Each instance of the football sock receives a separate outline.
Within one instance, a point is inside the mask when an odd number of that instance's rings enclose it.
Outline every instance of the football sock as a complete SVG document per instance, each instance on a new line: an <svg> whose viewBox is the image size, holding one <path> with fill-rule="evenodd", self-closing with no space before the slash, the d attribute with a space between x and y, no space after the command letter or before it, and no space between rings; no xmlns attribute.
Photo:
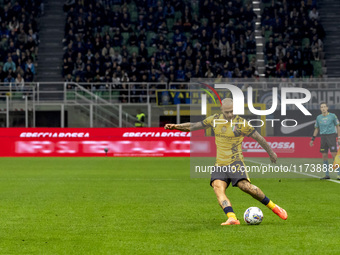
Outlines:
<svg viewBox="0 0 340 255"><path fill-rule="evenodd" d="M327 176L329 176L329 172L328 167L329 167L328 162L328 160L324 160L323 163L323 170L326 169L325 174Z"/></svg>
<svg viewBox="0 0 340 255"><path fill-rule="evenodd" d="M235 219L236 221L237 219L237 218L231 206L228 206L223 209L223 210L229 219L231 217Z"/></svg>
<svg viewBox="0 0 340 255"><path fill-rule="evenodd" d="M273 210L273 208L277 205L271 201L266 195L265 198L260 202L265 205L270 209Z"/></svg>

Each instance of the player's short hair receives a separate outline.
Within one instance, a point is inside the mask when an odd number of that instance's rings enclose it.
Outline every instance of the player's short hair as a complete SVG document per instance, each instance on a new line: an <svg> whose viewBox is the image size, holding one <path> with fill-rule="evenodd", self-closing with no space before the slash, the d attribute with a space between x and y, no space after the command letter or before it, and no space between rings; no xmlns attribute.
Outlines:
<svg viewBox="0 0 340 255"><path fill-rule="evenodd" d="M233 103L233 99L231 98L224 98L222 101L222 105L229 104L229 103Z"/></svg>
<svg viewBox="0 0 340 255"><path fill-rule="evenodd" d="M320 105L321 108L321 105L326 104L324 105L328 106L326 102L321 102Z"/></svg>

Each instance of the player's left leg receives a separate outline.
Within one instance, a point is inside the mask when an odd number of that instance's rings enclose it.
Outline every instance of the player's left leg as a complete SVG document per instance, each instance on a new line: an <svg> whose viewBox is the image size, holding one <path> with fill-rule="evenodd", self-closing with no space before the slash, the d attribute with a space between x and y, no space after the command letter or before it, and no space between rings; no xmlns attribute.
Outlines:
<svg viewBox="0 0 340 255"><path fill-rule="evenodd" d="M261 189L256 186L252 184L248 181L248 180L245 179L238 181L237 185L241 190L250 195L254 198L259 201L270 209L282 219L285 220L287 219L288 215L286 211L274 203L267 197L265 195Z"/></svg>
<svg viewBox="0 0 340 255"><path fill-rule="evenodd" d="M319 179L322 179L320 180L330 179L329 171L328 168L329 164L328 159L328 151L327 149L327 153L322 153L323 163L323 169L326 169L325 174L325 176Z"/></svg>
<svg viewBox="0 0 340 255"><path fill-rule="evenodd" d="M218 201L221 207L225 213L227 215L228 219L227 221L221 224L222 225L239 225L240 223L235 214L233 210L232 205L230 201L227 197L225 192L228 186L228 183L222 180L215 179L217 180L212 181L211 185L213 188L216 195Z"/></svg>
<svg viewBox="0 0 340 255"><path fill-rule="evenodd" d="M321 136L320 151L322 153L323 163L323 169L328 169L325 172L325 176L319 179L322 179L320 180L330 179L328 168L328 152L330 148L331 144L327 136Z"/></svg>

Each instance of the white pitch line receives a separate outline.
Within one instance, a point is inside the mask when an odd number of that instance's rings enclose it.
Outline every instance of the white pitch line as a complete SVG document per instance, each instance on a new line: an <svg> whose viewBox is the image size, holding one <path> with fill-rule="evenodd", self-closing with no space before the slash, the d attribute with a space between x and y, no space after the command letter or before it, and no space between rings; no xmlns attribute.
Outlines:
<svg viewBox="0 0 340 255"><path fill-rule="evenodd" d="M315 175L310 174L301 172L296 172L290 171L290 172L303 175L308 176L315 178L320 179L320 177ZM270 164L264 164L260 162L254 161L253 160L245 159L245 161L247 161L258 164L268 165ZM340 181L336 180L328 179L325 180L340 184Z"/></svg>

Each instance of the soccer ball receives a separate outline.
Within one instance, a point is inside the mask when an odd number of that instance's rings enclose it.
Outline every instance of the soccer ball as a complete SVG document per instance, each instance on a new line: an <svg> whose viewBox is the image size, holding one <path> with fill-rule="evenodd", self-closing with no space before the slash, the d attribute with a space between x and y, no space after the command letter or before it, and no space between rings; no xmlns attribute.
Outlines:
<svg viewBox="0 0 340 255"><path fill-rule="evenodd" d="M251 207L247 209L244 214L244 219L247 224L252 225L257 225L261 223L263 219L263 214L260 208L256 207Z"/></svg>

